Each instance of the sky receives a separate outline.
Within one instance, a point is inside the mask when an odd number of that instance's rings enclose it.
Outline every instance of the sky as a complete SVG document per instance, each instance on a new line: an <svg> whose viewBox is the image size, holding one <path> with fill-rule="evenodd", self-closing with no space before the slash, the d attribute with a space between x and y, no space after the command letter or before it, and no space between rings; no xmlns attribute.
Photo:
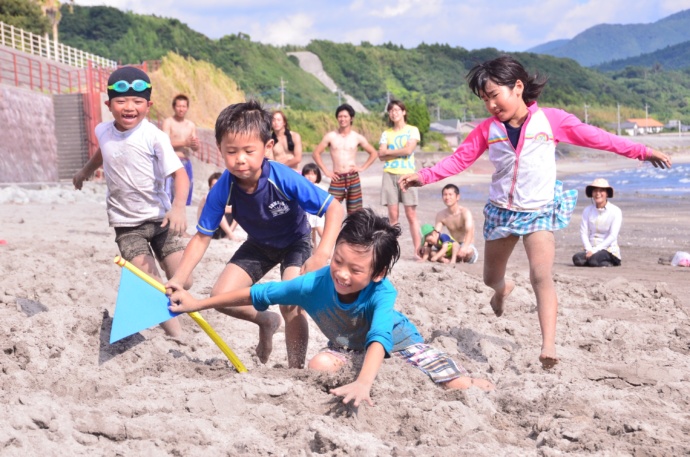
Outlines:
<svg viewBox="0 0 690 457"><path fill-rule="evenodd" d="M442 43L465 48L469 50L490 47L506 51L524 51L534 46L558 39L568 39L593 26L604 23L615 24L651 23L677 12L690 8L690 0L393 0L187 0L75 0L76 4L84 6L105 5L137 13L176 18L193 29L215 39L240 32L250 35L252 41L276 45L305 45L314 39L359 44L363 41L378 44L389 42L409 48L415 47L421 43Z"/></svg>

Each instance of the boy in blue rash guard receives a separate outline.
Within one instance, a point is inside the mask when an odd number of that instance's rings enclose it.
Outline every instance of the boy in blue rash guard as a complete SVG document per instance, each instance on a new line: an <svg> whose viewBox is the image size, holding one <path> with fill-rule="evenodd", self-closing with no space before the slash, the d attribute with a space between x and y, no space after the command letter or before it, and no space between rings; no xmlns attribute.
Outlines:
<svg viewBox="0 0 690 457"><path fill-rule="evenodd" d="M189 312L212 308L236 307L250 305L261 311L276 303L293 303L305 310L329 340L328 347L309 361L309 368L321 371L335 372L348 363L354 354L365 353L360 373L354 382L331 390L332 395L342 396L344 404L352 401L355 407L365 400L371 406L370 390L383 360L391 355L401 357L430 376L437 383L449 389L464 389L472 386L491 391L494 387L490 381L467 376L467 372L444 353L426 344L414 325L402 314L394 309L397 292L386 276L399 257L400 249L397 240L401 232L398 225L391 226L386 218L377 216L371 209L364 209L348 215L338 237L331 265L288 281L264 283L198 301L181 288L168 289L171 296L170 310L174 312Z"/></svg>
<svg viewBox="0 0 690 457"><path fill-rule="evenodd" d="M188 244L176 273L166 285L170 288L178 288L191 273L203 256L225 213L226 206L232 205L234 218L247 233L248 238L235 253L221 274L211 292L212 296L247 287L257 282L276 265L280 263L282 280L289 280L307 271L313 271L326 265L333 249L342 219L342 207L332 196L283 164L266 160L265 155L273 146L270 114L254 101L227 106L220 114L216 122L215 131L217 143L227 168L209 193L197 227L197 231ZM304 365L308 341L308 322L302 310L284 301L280 311L285 321L286 342L289 367L300 368ZM281 321L277 314L257 310L251 306L218 309L231 316L256 323L259 327L259 343L255 351L262 363L266 363L272 350L272 338ZM310 228L305 211L325 218L325 223L322 241L312 255Z"/></svg>

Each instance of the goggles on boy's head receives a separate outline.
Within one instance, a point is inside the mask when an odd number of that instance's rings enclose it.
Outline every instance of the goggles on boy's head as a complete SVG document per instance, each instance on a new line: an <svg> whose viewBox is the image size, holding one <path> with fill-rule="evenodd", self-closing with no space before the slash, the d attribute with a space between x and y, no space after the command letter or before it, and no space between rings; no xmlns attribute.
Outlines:
<svg viewBox="0 0 690 457"><path fill-rule="evenodd" d="M131 89L137 92L143 92L152 87L153 86L149 83L140 79L130 82L123 80L118 81L111 85L107 86L107 89L112 90L119 93L124 93Z"/></svg>

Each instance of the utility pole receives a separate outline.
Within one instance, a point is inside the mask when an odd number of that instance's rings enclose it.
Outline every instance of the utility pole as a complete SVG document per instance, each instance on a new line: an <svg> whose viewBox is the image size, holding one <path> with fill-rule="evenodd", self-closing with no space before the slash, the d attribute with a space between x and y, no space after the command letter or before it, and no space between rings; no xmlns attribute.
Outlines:
<svg viewBox="0 0 690 457"><path fill-rule="evenodd" d="M588 106L585 102L584 107L584 123L587 124L588 124L588 112L589 104Z"/></svg>
<svg viewBox="0 0 690 457"><path fill-rule="evenodd" d="M440 120L440 106L436 106L437 116L437 120Z"/></svg>
<svg viewBox="0 0 690 457"><path fill-rule="evenodd" d="M286 81L283 80L282 75L281 77L281 83L280 87L281 99L281 108L284 108L285 106L284 101L285 87Z"/></svg>
<svg viewBox="0 0 690 457"><path fill-rule="evenodd" d="M648 120L648 105L649 104L645 103L645 128L644 130L645 134L649 133Z"/></svg>
<svg viewBox="0 0 690 457"><path fill-rule="evenodd" d="M387 95L386 110L389 104L391 99L390 95L390 91L387 91Z"/></svg>
<svg viewBox="0 0 690 457"><path fill-rule="evenodd" d="M617 103L617 133L619 137L621 135L621 131L620 112L620 105L621 104Z"/></svg>

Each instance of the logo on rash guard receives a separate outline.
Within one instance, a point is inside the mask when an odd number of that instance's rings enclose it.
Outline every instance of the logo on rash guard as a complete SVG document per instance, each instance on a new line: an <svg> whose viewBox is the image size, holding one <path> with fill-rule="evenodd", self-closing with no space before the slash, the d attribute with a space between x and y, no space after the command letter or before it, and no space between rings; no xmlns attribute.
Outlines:
<svg viewBox="0 0 690 457"><path fill-rule="evenodd" d="M288 212L289 212L290 208L289 207L285 202L281 201L275 201L268 206L268 207L273 217L276 217L284 214Z"/></svg>

